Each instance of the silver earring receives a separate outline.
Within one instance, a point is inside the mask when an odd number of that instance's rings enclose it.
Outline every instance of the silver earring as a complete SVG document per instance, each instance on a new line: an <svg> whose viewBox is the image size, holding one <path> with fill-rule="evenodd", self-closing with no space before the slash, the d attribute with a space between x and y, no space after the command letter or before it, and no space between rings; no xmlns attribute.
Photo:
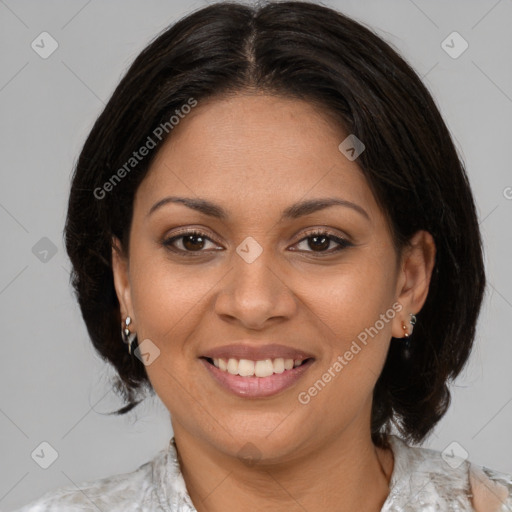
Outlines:
<svg viewBox="0 0 512 512"><path fill-rule="evenodd" d="M136 333L131 333L128 327L132 321L130 316L127 316L122 325L121 332L123 341L128 345L128 350L130 355L132 355L136 347Z"/></svg>
<svg viewBox="0 0 512 512"><path fill-rule="evenodd" d="M408 329L403 321L402 323L402 327L404 331L404 337L405 339L403 343L402 355L405 360L409 360L411 356L411 342L410 338L412 334L412 330L410 335L408 332ZM416 324L417 320L416 315L410 313L410 323L412 327Z"/></svg>

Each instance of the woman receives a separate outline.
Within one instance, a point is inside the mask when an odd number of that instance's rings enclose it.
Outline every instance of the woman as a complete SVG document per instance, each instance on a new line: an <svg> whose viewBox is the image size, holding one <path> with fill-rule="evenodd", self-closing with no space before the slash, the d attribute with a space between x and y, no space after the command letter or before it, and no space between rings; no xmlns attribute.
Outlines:
<svg viewBox="0 0 512 512"><path fill-rule="evenodd" d="M450 398L447 383L459 374L470 354L485 284L478 220L466 173L435 103L413 70L382 40L365 27L328 8L305 2L282 2L253 7L232 3L215 4L193 13L164 32L138 56L93 127L80 156L73 179L66 226L66 246L74 268L73 283L91 339L98 352L118 370L116 388L128 402L119 415L131 410L148 393L156 393L170 411L174 435L166 449L135 471L50 492L21 510L280 511L512 510L512 476L470 464L459 444L442 453L411 445L423 441L446 412Z"/></svg>

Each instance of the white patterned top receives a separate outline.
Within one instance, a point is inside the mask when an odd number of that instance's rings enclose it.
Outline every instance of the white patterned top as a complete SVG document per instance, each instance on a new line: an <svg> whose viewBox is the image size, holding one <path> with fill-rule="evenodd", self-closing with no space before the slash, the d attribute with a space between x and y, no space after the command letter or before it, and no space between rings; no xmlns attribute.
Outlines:
<svg viewBox="0 0 512 512"><path fill-rule="evenodd" d="M438 512L443 511L512 512L512 476L473 464L466 460L448 457L443 458L440 452L427 448L410 446L398 437L390 435L389 439L394 456L394 466L390 481L390 492L380 512ZM168 447L157 454L154 459L142 465L133 472L116 475L98 480L78 483L78 487L68 486L46 494L15 512L99 512L197 512L189 496L178 461L173 437Z"/></svg>

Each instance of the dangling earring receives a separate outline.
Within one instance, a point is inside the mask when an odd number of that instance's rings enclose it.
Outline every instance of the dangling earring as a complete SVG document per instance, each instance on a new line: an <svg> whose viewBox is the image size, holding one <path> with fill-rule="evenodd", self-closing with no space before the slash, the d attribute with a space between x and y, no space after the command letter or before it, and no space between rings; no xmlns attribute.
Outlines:
<svg viewBox="0 0 512 512"><path fill-rule="evenodd" d="M402 327L404 331L404 335L405 341L403 342L403 346L402 355L405 360L409 360L411 356L411 342L410 338L412 334L412 329L410 334L408 333L408 329L402 320ZM410 313L411 318L410 319L410 323L412 327L416 324L417 319L414 314Z"/></svg>
<svg viewBox="0 0 512 512"><path fill-rule="evenodd" d="M130 355L132 355L137 346L136 333L131 333L128 327L132 321L130 316L127 316L123 323L122 322L122 327L121 331L123 340L128 346L128 350Z"/></svg>

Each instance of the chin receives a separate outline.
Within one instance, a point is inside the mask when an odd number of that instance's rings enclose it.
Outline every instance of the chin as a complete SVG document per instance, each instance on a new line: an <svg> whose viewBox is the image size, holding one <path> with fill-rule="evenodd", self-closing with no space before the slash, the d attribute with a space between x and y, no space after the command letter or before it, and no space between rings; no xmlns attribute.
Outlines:
<svg viewBox="0 0 512 512"><path fill-rule="evenodd" d="M248 465L253 466L259 464L275 464L296 458L298 451L298 446L302 445L307 439L302 440L295 437L302 430L297 426L296 430L289 429L272 432L272 428L268 429L264 429L260 423L259 431L250 433L245 430L231 430L229 435L227 432L221 432L217 438L211 441L216 447L227 455L239 459Z"/></svg>

